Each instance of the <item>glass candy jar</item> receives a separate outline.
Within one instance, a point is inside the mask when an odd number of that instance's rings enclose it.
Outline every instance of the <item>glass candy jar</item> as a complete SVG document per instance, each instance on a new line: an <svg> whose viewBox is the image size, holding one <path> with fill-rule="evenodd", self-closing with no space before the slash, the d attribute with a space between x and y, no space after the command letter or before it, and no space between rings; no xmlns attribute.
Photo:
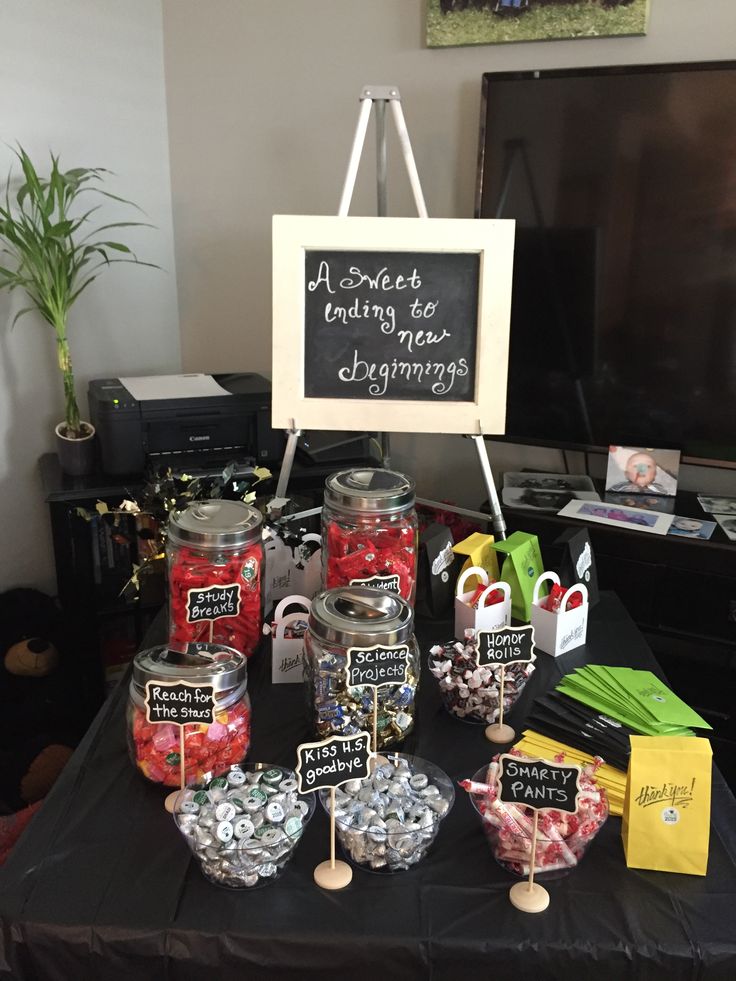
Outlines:
<svg viewBox="0 0 736 981"><path fill-rule="evenodd" d="M197 641L223 644L250 656L258 645L262 628L261 582L263 561L262 516L256 509L241 501L212 501L192 502L186 509L170 514L167 536L167 557L169 588L169 645L180 650L188 643Z"/></svg>
<svg viewBox="0 0 736 981"><path fill-rule="evenodd" d="M187 723L184 728L185 781L187 785L201 781L206 773L213 778L225 772L231 765L240 763L246 757L250 744L251 722L250 702L247 690L247 663L245 657L237 651L217 645L190 643L182 653L163 646L139 652L134 659L126 713L128 750L132 762L149 781L172 787L180 787L180 726L167 723L148 723L146 716L145 696L147 682L186 682L213 686L216 700L215 722L209 724Z"/></svg>
<svg viewBox="0 0 736 981"><path fill-rule="evenodd" d="M407 602L398 595L363 586L337 588L320 592L312 601L304 646L304 672L308 701L317 738L323 739L335 734L349 735L363 731L373 732L374 697L376 701L376 745L378 750L401 740L413 729L416 692L419 676L419 648L413 633L413 611ZM406 682L396 684L348 686L347 661L349 651L378 648L389 660L394 653L407 658Z"/></svg>
<svg viewBox="0 0 736 981"><path fill-rule="evenodd" d="M324 588L353 585L367 585L398 594L413 604L416 590L418 528L415 507L415 485L412 479L400 473L387 470L366 468L337 472L328 478L325 485L322 519L322 579Z"/></svg>

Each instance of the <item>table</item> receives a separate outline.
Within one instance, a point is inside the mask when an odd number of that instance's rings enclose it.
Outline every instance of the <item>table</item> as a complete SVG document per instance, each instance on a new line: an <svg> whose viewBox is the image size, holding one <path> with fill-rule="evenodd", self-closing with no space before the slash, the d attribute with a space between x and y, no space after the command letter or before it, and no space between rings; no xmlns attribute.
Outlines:
<svg viewBox="0 0 736 981"><path fill-rule="evenodd" d="M281 879L253 892L222 890L206 882L162 805L164 793L138 776L124 753L125 688L120 687L108 701L0 875L0 977L21 981L88 978L184 981L266 978L306 981L328 977L378 981L481 979L500 977L620 979L734 978L736 969L736 801L716 770L714 776L709 873L705 878L626 869L620 837L620 820L610 817L578 869L548 885L552 903L545 913L533 915L517 912L506 898L513 879L495 863L469 800L461 790L426 860L412 871L386 876L356 870L350 887L339 893L322 892L312 881L313 867L328 856L329 823L319 808ZM538 668L508 721L520 732L533 696L554 685L562 674L584 663L626 664L658 670L646 644L616 596L606 592L590 617L588 645L556 660L539 653ZM455 779L470 776L493 752L480 727L463 723L443 712L434 678L425 670L419 692L416 731L407 739L404 750L434 761ZM259 653L252 664L251 686L254 720L251 759L294 766L296 745L308 737L302 686L271 686L266 675L267 657ZM423 649L447 636L448 626L422 624Z"/></svg>

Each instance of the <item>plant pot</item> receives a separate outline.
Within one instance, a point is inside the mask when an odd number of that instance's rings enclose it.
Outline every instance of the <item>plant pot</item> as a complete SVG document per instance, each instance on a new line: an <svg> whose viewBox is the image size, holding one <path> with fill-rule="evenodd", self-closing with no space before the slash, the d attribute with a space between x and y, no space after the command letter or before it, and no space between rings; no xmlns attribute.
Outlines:
<svg viewBox="0 0 736 981"><path fill-rule="evenodd" d="M95 468L95 427L90 423L82 421L81 425L85 434L78 438L70 438L65 435L66 423L61 421L55 428L57 451L60 466L65 473L72 476L83 476L92 473Z"/></svg>

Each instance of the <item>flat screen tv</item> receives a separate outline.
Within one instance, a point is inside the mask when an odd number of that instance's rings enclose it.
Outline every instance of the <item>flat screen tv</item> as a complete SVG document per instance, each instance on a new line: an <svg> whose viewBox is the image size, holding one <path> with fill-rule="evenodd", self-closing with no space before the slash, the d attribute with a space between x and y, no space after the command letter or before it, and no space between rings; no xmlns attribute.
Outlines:
<svg viewBox="0 0 736 981"><path fill-rule="evenodd" d="M543 444L602 448L611 443L681 449L686 458L736 465L736 62L495 73L483 75L476 216L514 218L517 222L510 346L506 439Z"/></svg>

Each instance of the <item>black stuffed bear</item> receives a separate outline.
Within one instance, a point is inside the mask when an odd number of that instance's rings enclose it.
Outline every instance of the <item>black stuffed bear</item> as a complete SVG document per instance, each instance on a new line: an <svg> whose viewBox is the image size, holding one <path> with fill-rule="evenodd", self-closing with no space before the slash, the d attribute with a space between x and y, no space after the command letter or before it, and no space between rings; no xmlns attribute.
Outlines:
<svg viewBox="0 0 736 981"><path fill-rule="evenodd" d="M12 813L45 796L68 760L83 731L84 723L77 683L68 664L63 659L63 619L54 599L37 590L28 588L15 588L0 594L0 813Z"/></svg>

